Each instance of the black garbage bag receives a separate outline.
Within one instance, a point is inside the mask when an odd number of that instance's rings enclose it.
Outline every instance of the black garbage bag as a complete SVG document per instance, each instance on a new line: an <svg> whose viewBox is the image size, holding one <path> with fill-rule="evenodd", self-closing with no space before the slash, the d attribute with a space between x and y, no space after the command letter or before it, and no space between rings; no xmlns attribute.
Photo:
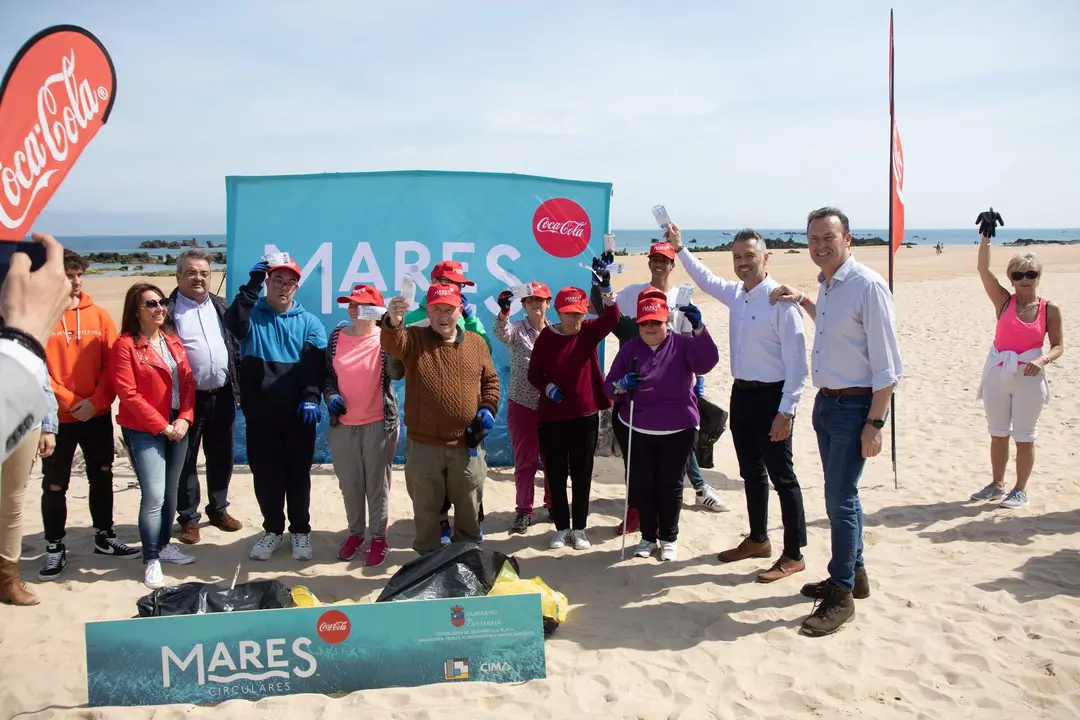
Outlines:
<svg viewBox="0 0 1080 720"><path fill-rule="evenodd" d="M277 580L259 580L238 584L232 589L213 584L194 582L157 589L137 601L138 617L169 616L284 608L293 606L290 589Z"/></svg>
<svg viewBox="0 0 1080 720"><path fill-rule="evenodd" d="M700 417L700 428L694 450L695 455L701 468L710 469L714 467L713 454L713 446L725 431L728 418L728 412L705 398L698 397L698 406Z"/></svg>
<svg viewBox="0 0 1080 720"><path fill-rule="evenodd" d="M476 544L455 542L415 559L402 567L388 582L376 602L407 600L485 596L492 587L504 562L509 561L516 571L520 569L516 560L499 552L481 548Z"/></svg>

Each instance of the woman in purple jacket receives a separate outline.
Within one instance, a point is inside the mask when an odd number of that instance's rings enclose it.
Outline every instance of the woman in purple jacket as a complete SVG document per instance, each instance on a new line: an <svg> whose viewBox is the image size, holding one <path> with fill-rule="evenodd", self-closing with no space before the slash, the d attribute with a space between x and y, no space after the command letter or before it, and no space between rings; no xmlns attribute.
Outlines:
<svg viewBox="0 0 1080 720"><path fill-rule="evenodd" d="M718 349L703 324L700 310L693 305L679 307L693 328L693 335L669 334L667 323L670 311L663 293L647 290L638 297L637 319L640 336L625 343L613 362L604 385L605 392L612 398L629 392L634 409L629 476L632 505L639 510L642 539L635 551L636 557L647 558L659 547L661 560L674 561L677 557L678 522L682 505L683 471L695 442L700 421L693 385L695 376L709 373L719 361ZM620 419L630 426L630 403L622 403Z"/></svg>

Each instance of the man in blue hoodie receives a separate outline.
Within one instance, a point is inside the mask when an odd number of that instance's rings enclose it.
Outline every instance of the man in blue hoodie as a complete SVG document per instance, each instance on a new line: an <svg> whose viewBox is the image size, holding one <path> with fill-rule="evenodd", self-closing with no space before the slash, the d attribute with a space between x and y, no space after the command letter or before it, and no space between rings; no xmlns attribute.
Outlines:
<svg viewBox="0 0 1080 720"><path fill-rule="evenodd" d="M310 539L310 471L320 413L319 403L327 340L322 322L293 299L302 276L299 266L285 253L271 253L250 269L249 282L243 285L224 316L225 327L240 343L240 400L247 424L247 451L257 499L264 519L264 533L250 553L252 559L268 561L284 541L286 500L293 558L300 561L312 559ZM265 281L267 295L259 297Z"/></svg>

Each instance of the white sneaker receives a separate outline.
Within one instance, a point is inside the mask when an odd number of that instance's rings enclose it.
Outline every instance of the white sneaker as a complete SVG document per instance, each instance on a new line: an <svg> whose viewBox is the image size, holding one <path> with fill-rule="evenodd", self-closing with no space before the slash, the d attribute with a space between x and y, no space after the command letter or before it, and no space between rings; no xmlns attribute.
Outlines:
<svg viewBox="0 0 1080 720"><path fill-rule="evenodd" d="M144 585L148 588L153 589L157 589L164 586L164 578L160 561L158 560L151 560L144 565Z"/></svg>
<svg viewBox="0 0 1080 720"><path fill-rule="evenodd" d="M561 549L566 547L567 542L572 532L568 529L564 530L558 530L554 535L550 543L550 549Z"/></svg>
<svg viewBox="0 0 1080 720"><path fill-rule="evenodd" d="M660 541L659 546L660 544L661 553L660 557L661 561L675 561L677 558L677 541Z"/></svg>
<svg viewBox="0 0 1080 720"><path fill-rule="evenodd" d="M574 550L585 550L590 548L591 544L586 535L584 529L571 530L571 537L573 544Z"/></svg>
<svg viewBox="0 0 1080 720"><path fill-rule="evenodd" d="M1008 494L1001 503L1001 507L1009 509L1019 509L1028 505L1028 497L1025 491L1018 490L1014 488Z"/></svg>
<svg viewBox="0 0 1080 720"><path fill-rule="evenodd" d="M696 504L701 505L715 512L726 512L730 511L730 507L723 501L715 489L706 484L702 489L695 492L696 500Z"/></svg>
<svg viewBox="0 0 1080 720"><path fill-rule="evenodd" d="M658 546L657 543L645 540L641 540L634 552L634 556L640 558L647 558L651 556L653 552L655 552Z"/></svg>
<svg viewBox="0 0 1080 720"><path fill-rule="evenodd" d="M195 560L195 558L180 551L176 545L171 543L159 552L159 561L181 565L192 564Z"/></svg>
<svg viewBox="0 0 1080 720"><path fill-rule="evenodd" d="M307 533L291 533L292 552L292 556L294 560L304 561L312 559L313 553L310 541L310 535Z"/></svg>
<svg viewBox="0 0 1080 720"><path fill-rule="evenodd" d="M264 533L250 552L250 558L263 561L270 560L274 553L281 545L283 541L283 535L266 532Z"/></svg>

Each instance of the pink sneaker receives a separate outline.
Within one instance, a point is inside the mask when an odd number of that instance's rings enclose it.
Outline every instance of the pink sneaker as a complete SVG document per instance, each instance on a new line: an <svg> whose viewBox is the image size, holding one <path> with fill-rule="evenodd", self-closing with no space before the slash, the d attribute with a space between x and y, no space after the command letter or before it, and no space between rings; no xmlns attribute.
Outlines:
<svg viewBox="0 0 1080 720"><path fill-rule="evenodd" d="M371 545L366 557L365 565L371 567L379 566L384 562L388 550L388 546L386 540L382 538L373 538Z"/></svg>
<svg viewBox="0 0 1080 720"><path fill-rule="evenodd" d="M346 539L339 547L338 556L340 560L348 561L352 560L363 545L363 538L355 535L349 535Z"/></svg>

